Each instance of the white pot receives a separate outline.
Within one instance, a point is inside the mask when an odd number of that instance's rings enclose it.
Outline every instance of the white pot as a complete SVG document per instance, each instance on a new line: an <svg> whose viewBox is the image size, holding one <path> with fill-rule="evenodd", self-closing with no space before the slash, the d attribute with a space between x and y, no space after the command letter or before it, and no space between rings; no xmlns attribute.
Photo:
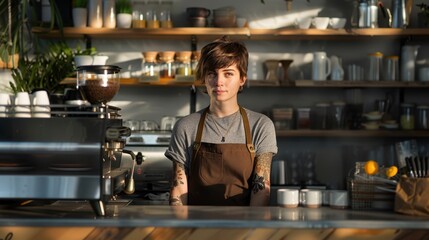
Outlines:
<svg viewBox="0 0 429 240"><path fill-rule="evenodd" d="M92 56L93 58L93 64L91 65L106 65L106 64L108 57L109 56Z"/></svg>
<svg viewBox="0 0 429 240"><path fill-rule="evenodd" d="M72 11L73 23L74 27L87 27L87 9L85 8L73 8Z"/></svg>
<svg viewBox="0 0 429 240"><path fill-rule="evenodd" d="M117 20L116 24L118 28L130 28L132 23L132 15L127 13L120 13L118 14L117 15Z"/></svg>

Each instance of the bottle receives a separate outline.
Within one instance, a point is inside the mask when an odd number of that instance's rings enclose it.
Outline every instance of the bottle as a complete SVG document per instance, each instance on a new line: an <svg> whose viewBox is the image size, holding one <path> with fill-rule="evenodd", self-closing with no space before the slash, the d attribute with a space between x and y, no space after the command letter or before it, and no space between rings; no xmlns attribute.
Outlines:
<svg viewBox="0 0 429 240"><path fill-rule="evenodd" d="M358 24L359 28L364 28L368 27L367 21L367 17L368 5L366 0L361 0L359 4L359 22Z"/></svg>
<svg viewBox="0 0 429 240"><path fill-rule="evenodd" d="M359 25L359 2L358 0L354 0L353 3L353 7L351 16L350 21L352 29L353 28L357 28Z"/></svg>
<svg viewBox="0 0 429 240"><path fill-rule="evenodd" d="M378 0L370 0L367 6L367 22L366 20L367 27L374 28L378 28L378 8L377 4Z"/></svg>

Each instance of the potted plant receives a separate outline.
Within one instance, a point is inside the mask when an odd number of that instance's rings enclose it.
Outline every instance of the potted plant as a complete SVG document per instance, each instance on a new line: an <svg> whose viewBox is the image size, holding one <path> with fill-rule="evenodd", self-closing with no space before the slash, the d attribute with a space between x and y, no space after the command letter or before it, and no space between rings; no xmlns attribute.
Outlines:
<svg viewBox="0 0 429 240"><path fill-rule="evenodd" d="M87 7L88 1L86 0L73 0L72 3L72 11L73 21L74 27L87 27L87 16L88 12L87 11Z"/></svg>
<svg viewBox="0 0 429 240"><path fill-rule="evenodd" d="M117 0L116 5L115 4L116 9L117 15L116 14L117 19L116 23L118 28L130 28L132 23L132 5L130 1L128 0Z"/></svg>
<svg viewBox="0 0 429 240"><path fill-rule="evenodd" d="M57 43L49 46L47 50L42 53L36 55L32 58L21 58L19 66L12 70L12 77L14 81L9 83L12 93L23 92L30 92L36 89L43 89L50 93L61 92L64 88L64 86L60 84L63 79L74 74L73 55L73 51L64 43Z"/></svg>
<svg viewBox="0 0 429 240"><path fill-rule="evenodd" d="M37 4L38 0L0 0L0 58L3 64L0 64L3 67L12 68L16 68L22 58L27 58L29 53L34 52L38 52L40 48L37 37L31 33L31 28L37 26L42 26L42 21L38 17L34 8ZM50 28L53 29L56 24L61 29L63 25L61 17L55 0L49 0L51 10L52 18L50 18Z"/></svg>
<svg viewBox="0 0 429 240"><path fill-rule="evenodd" d="M429 5L424 3L420 3L420 4L415 5L418 6L420 11L419 11L417 16L418 18L418 23L419 27L424 28L428 28L429 26Z"/></svg>

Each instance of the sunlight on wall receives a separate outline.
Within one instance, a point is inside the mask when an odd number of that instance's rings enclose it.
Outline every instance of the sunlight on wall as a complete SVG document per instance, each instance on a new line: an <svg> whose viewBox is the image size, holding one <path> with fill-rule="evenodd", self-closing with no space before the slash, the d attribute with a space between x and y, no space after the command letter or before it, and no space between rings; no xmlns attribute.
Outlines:
<svg viewBox="0 0 429 240"><path fill-rule="evenodd" d="M292 13L289 13L282 15L275 16L267 18L257 20L253 20L249 22L249 27L252 28L276 29L278 28L294 26L297 19L299 19L317 16L322 9L323 8L316 8L314 9Z"/></svg>

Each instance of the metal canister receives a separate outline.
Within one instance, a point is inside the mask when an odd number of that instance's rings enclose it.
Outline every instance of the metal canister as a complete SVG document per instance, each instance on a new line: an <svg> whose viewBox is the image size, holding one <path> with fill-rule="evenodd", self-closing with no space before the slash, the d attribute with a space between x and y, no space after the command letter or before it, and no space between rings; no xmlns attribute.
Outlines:
<svg viewBox="0 0 429 240"><path fill-rule="evenodd" d="M419 129L424 130L429 129L429 106L427 105L421 105L417 106L417 118L416 125L417 129Z"/></svg>
<svg viewBox="0 0 429 240"><path fill-rule="evenodd" d="M383 54L380 52L376 52L368 55L369 59L369 69L368 80L375 81L379 81L380 79L382 66Z"/></svg>

